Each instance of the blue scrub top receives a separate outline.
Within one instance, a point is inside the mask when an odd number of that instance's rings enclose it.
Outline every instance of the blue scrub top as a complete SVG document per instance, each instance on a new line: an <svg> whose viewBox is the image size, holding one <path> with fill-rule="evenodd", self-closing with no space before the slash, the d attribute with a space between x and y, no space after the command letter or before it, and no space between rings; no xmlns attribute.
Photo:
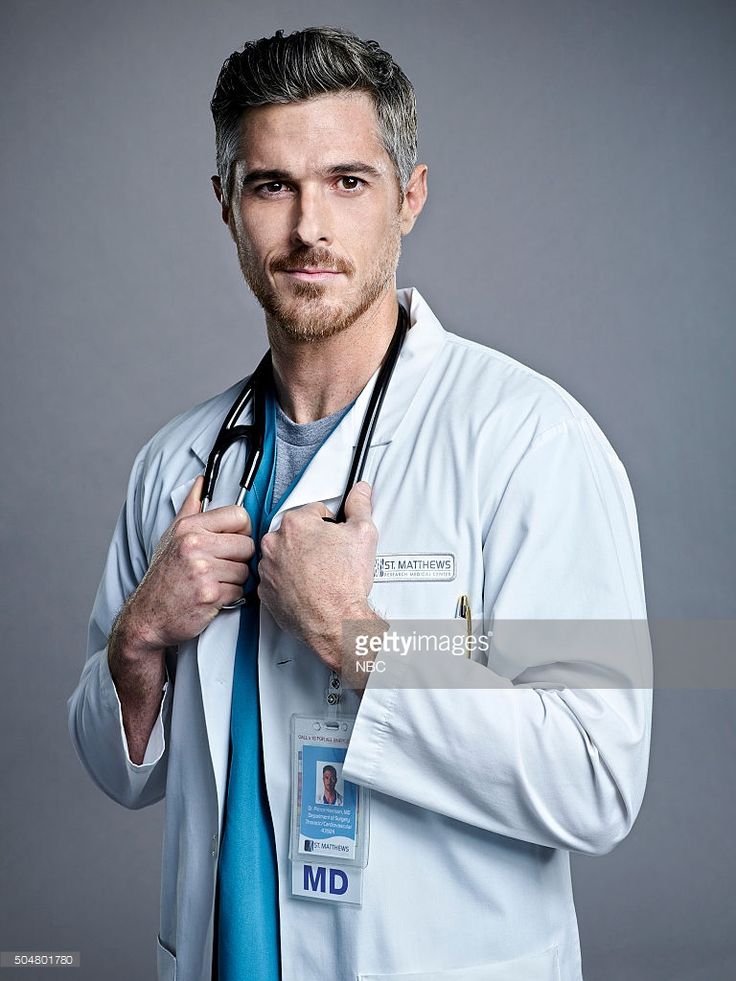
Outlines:
<svg viewBox="0 0 736 981"><path fill-rule="evenodd" d="M258 689L259 608L258 604L242 608L234 672L231 717L230 763L224 824L218 870L217 981L243 981L256 978L260 981L280 981L280 952L277 865L273 830L264 777ZM251 573L245 587L247 593L257 588L257 565L260 554L260 542L282 500L286 498L300 478L307 464L303 466L279 500L271 502L276 469L276 405L273 393L267 395L264 454L252 487L244 501L251 520L257 552L250 564Z"/></svg>

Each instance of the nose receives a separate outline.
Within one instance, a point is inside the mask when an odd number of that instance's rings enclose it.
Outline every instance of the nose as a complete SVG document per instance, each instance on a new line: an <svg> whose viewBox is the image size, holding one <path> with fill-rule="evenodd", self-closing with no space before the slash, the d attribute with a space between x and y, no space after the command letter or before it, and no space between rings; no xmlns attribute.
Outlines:
<svg viewBox="0 0 736 981"><path fill-rule="evenodd" d="M330 245L332 241L332 225L331 216L328 204L320 188L308 188L302 188L297 198L295 220L292 235L292 240L295 245L311 247L319 245L324 246Z"/></svg>

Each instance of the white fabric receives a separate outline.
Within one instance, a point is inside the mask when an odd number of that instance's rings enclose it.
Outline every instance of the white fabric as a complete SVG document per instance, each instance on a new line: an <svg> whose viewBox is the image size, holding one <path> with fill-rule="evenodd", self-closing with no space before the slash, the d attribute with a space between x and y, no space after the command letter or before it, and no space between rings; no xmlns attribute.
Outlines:
<svg viewBox="0 0 736 981"><path fill-rule="evenodd" d="M450 657L443 669L467 687L422 688L431 662L388 657L389 688L371 681L361 699L345 699L358 713L342 776L372 788L370 852L360 910L290 898L288 848L290 715L323 711L329 674L312 652L278 629L266 610L261 611L259 672L265 771L278 851L283 981L340 981L396 977L411 981L477 981L481 978L577 981L582 975L567 852L606 853L627 834L638 812L646 782L652 694L645 689L553 690L565 670L539 650L517 665L506 650L496 663ZM398 294L410 310L412 325L389 389L367 461L381 553L453 553L458 571L453 581L382 581L374 584L371 601L388 619L453 617L461 593L489 628L496 618L642 618L646 615L634 503L624 469L600 430L581 406L558 386L504 355L444 331L416 289ZM202 467L238 385L172 421L143 448L135 463L90 622L88 656L79 685L69 701L70 731L79 756L99 787L126 807L142 807L166 797L159 965L161 978L210 981L216 860L227 776L230 703L239 614L227 611L169 661L169 683L143 766L134 766L127 757L116 693L107 667L105 646L114 615L142 577L157 543ZM317 454L271 524L276 529L284 509L317 500L337 506L371 387L370 383ZM223 462L215 505L234 501L243 456L234 450ZM481 673L495 670L498 689L473 688Z"/></svg>

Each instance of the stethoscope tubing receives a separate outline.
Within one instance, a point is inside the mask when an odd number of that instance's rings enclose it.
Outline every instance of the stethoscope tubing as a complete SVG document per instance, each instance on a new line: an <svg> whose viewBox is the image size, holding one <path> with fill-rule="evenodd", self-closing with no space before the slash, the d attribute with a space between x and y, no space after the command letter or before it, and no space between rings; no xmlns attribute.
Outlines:
<svg viewBox="0 0 736 981"><path fill-rule="evenodd" d="M346 485L341 502L334 517L326 516L323 520L335 523L345 522L345 504L351 490L362 478L368 452L392 375L408 329L408 315L400 303L396 329L378 373L364 417Z"/></svg>
<svg viewBox="0 0 736 981"><path fill-rule="evenodd" d="M266 388L273 371L270 348L234 400L219 431L206 465L200 511L205 512L212 501L223 455L236 441L247 440L248 452L236 504L243 507L262 459L265 434ZM399 304L396 328L379 370L362 423L345 488L340 504L334 516L325 516L323 520L333 523L342 523L346 520L345 505L352 488L362 479L368 453L389 384L409 327L409 317L404 308ZM232 609L257 603L257 594L251 593L221 609ZM236 424L251 398L253 402L253 421L249 424Z"/></svg>

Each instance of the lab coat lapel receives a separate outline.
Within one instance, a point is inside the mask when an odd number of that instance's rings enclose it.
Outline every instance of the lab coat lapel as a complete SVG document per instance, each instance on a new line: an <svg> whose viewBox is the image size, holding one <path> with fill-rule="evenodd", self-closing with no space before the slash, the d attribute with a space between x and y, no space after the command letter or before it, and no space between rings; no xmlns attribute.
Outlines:
<svg viewBox="0 0 736 981"><path fill-rule="evenodd" d="M204 717L217 790L220 827L223 819L229 754L230 716L234 668L240 621L240 609L222 610L197 638L196 645L188 645L180 650L180 656L191 648L196 654ZM224 455L211 508L235 503L245 458L245 448L241 442ZM197 438L196 445L212 445L222 422L218 420L206 427ZM171 500L177 511L192 486L194 477L172 491Z"/></svg>
<svg viewBox="0 0 736 981"><path fill-rule="evenodd" d="M358 397L352 408L343 418L312 459L290 494L281 504L270 528L278 527L283 511L317 501L332 502L341 498L348 478L354 448L357 442L364 413L368 403L375 379L375 374ZM374 437L372 445L378 445L379 440Z"/></svg>

